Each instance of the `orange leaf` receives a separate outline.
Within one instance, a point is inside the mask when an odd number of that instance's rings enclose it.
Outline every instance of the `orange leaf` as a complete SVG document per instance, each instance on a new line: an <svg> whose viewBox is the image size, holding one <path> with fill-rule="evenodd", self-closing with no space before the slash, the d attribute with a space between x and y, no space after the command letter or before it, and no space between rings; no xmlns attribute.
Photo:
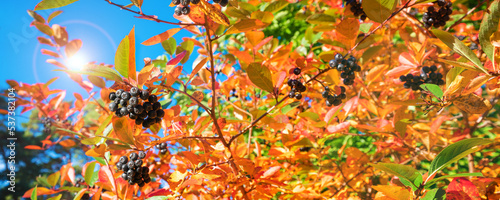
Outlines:
<svg viewBox="0 0 500 200"><path fill-rule="evenodd" d="M204 0L201 0L200 3L200 7L203 12L215 22L222 25L229 26L230 24L230 22L226 15L221 12L220 9L217 8L213 5L209 3Z"/></svg>
<svg viewBox="0 0 500 200"><path fill-rule="evenodd" d="M486 75L486 74L477 77L470 81L469 85L466 87L462 93L462 95L465 95L471 93L475 91L487 82L492 78L490 75Z"/></svg>
<svg viewBox="0 0 500 200"><path fill-rule="evenodd" d="M79 39L74 39L76 40L72 40L66 45L65 50L66 55L69 59L71 57L80 49L82 45L82 41Z"/></svg>
<svg viewBox="0 0 500 200"><path fill-rule="evenodd" d="M128 77L132 79L133 80L137 80L136 73L135 48L135 25L131 31L130 31L128 35L129 43L129 54L128 58L129 60L128 65L129 63L128 70Z"/></svg>
<svg viewBox="0 0 500 200"><path fill-rule="evenodd" d="M37 196L43 195L47 195L54 194L60 192L59 190L54 190L43 187L37 187L37 191L36 192ZM30 198L32 193L34 189L35 188L32 188L30 189L24 193L23 198Z"/></svg>
<svg viewBox="0 0 500 200"><path fill-rule="evenodd" d="M171 37L179 31L182 29L180 28L172 28L158 35L152 37L148 39L142 43L140 44L148 46L160 43L166 40Z"/></svg>
<svg viewBox="0 0 500 200"><path fill-rule="evenodd" d="M38 150L43 150L43 148L39 146L33 145L28 145L24 147L25 149Z"/></svg>
<svg viewBox="0 0 500 200"><path fill-rule="evenodd" d="M45 49L41 49L41 53L45 55L53 56L54 57L59 58L63 57L61 55L55 52Z"/></svg>
<svg viewBox="0 0 500 200"><path fill-rule="evenodd" d="M255 46L259 44L264 38L264 33L260 31L248 31L250 32L246 32L245 34L249 41L252 45L253 46Z"/></svg>
<svg viewBox="0 0 500 200"><path fill-rule="evenodd" d="M60 140L59 144L64 147L71 147L76 145L76 144L73 140L69 139L61 141Z"/></svg>
<svg viewBox="0 0 500 200"><path fill-rule="evenodd" d="M98 146L94 148L89 150L85 153L87 156L94 157L104 157L104 153L106 152L106 145L98 145Z"/></svg>
<svg viewBox="0 0 500 200"><path fill-rule="evenodd" d="M67 69L67 67L63 64L53 59L47 59L46 62L57 66L58 67L65 69Z"/></svg>
<svg viewBox="0 0 500 200"><path fill-rule="evenodd" d="M275 166L273 167L272 167L265 172L264 173L261 178L266 178L272 176L281 169L281 166Z"/></svg>
<svg viewBox="0 0 500 200"><path fill-rule="evenodd" d="M72 183L73 184L75 184L75 171L71 164L72 163L69 163L61 167L60 171L61 177L60 181L60 185L64 185L64 181L68 181Z"/></svg>
<svg viewBox="0 0 500 200"><path fill-rule="evenodd" d="M390 185L376 185L371 187L375 188L374 189L382 193L386 196L396 200L405 200L410 199L411 193L410 195L410 191L402 187Z"/></svg>

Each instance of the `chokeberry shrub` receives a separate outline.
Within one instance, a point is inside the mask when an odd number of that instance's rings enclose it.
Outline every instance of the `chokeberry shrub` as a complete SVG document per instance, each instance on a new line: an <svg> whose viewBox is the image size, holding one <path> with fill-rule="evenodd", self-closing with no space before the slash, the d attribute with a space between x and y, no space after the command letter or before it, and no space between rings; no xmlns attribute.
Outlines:
<svg viewBox="0 0 500 200"><path fill-rule="evenodd" d="M70 0L44 0L28 12L34 19L31 25L42 32L38 38L44 55L50 57L45 64L59 69L49 73L66 74L82 88L83 93L57 89L57 79L33 84L9 80L10 89L3 94L9 102L0 111L7 123L6 134L22 126L27 128L22 139L16 140L17 148L39 151L38 157L49 157L63 149L72 153L57 158L57 172L35 176L23 198L58 199L382 199L468 199L472 197L495 199L499 190L496 185L500 163L493 138L499 133L496 106L499 96L498 27L500 1L419 1L373 0L288 1L168 0L160 14L150 10L159 2L135 0L124 6L118 1L82 1L78 3L107 6L135 15L139 21L164 28L164 32L153 35L154 30L138 24L119 43L112 63L90 62L77 70L69 67L68 63L84 44L71 34L72 28L54 24L64 13L56 11L47 19L37 11L70 4ZM122 30L121 24L133 25L121 16L113 29ZM137 58L146 50L158 51L149 58ZM30 113L29 122L11 123ZM477 150L484 150L470 155L468 160L459 159ZM33 138L37 145L21 143ZM481 175L481 179L469 178Z"/></svg>

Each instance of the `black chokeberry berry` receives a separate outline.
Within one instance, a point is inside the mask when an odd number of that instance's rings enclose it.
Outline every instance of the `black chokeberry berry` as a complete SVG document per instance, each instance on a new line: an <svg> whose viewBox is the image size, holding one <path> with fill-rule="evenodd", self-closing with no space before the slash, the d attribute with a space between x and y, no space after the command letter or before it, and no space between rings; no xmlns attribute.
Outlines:
<svg viewBox="0 0 500 200"><path fill-rule="evenodd" d="M131 96L132 95L128 92L122 92L121 97L121 98L125 100L129 100Z"/></svg>
<svg viewBox="0 0 500 200"><path fill-rule="evenodd" d="M190 2L190 0L180 0L180 3L181 5L187 7L185 6L189 6Z"/></svg>
<svg viewBox="0 0 500 200"><path fill-rule="evenodd" d="M148 112L148 117L151 118L156 118L157 114L156 116L156 111L154 110L152 110Z"/></svg>
<svg viewBox="0 0 500 200"><path fill-rule="evenodd" d="M153 103L147 102L143 104L144 110L147 112L151 111L152 110L153 110L152 104Z"/></svg>
<svg viewBox="0 0 500 200"><path fill-rule="evenodd" d="M115 99L117 96L115 92L111 92L108 97L109 97L109 98L111 101Z"/></svg>
<svg viewBox="0 0 500 200"><path fill-rule="evenodd" d="M149 92L146 90L142 90L140 93L140 98L143 100L148 100L149 96Z"/></svg>
<svg viewBox="0 0 500 200"><path fill-rule="evenodd" d="M134 108L134 110L133 110L135 114L139 115L140 114L144 111L144 109L142 105L135 105Z"/></svg>
<svg viewBox="0 0 500 200"><path fill-rule="evenodd" d="M124 92L124 90L123 89L119 89L114 93L118 96L116 97L121 97L122 92Z"/></svg>
<svg viewBox="0 0 500 200"><path fill-rule="evenodd" d="M146 153L142 151L141 150L138 154L140 159L144 159L146 157Z"/></svg>
<svg viewBox="0 0 500 200"><path fill-rule="evenodd" d="M137 160L138 158L138 154L134 152L135 153L131 153L130 155L130 159L133 161Z"/></svg>
<svg viewBox="0 0 500 200"><path fill-rule="evenodd" d="M142 118L138 118L135 120L135 124L137 125L141 125L144 121L144 119Z"/></svg>
<svg viewBox="0 0 500 200"><path fill-rule="evenodd" d="M336 61L341 61L343 59L343 55L339 53L337 53L334 58L335 58Z"/></svg>
<svg viewBox="0 0 500 200"><path fill-rule="evenodd" d="M120 110L120 115L123 116L128 115L128 111L127 111L126 107L124 107L120 108L119 112Z"/></svg>
<svg viewBox="0 0 500 200"><path fill-rule="evenodd" d="M114 112L118 109L118 105L114 102L112 102L108 104L109 110L113 112Z"/></svg>
<svg viewBox="0 0 500 200"><path fill-rule="evenodd" d="M223 7L227 6L227 5L229 2L229 0L220 0L220 3L219 4Z"/></svg>
<svg viewBox="0 0 500 200"><path fill-rule="evenodd" d="M301 71L301 69L297 67L298 68L294 68L293 73L296 75L300 75Z"/></svg>
<svg viewBox="0 0 500 200"><path fill-rule="evenodd" d="M127 163L127 167L130 169L134 168L135 164L134 165L134 161L130 160L132 161L130 161Z"/></svg>
<svg viewBox="0 0 500 200"><path fill-rule="evenodd" d="M135 163L135 167L141 167L143 163L144 162L140 159L138 160L136 160Z"/></svg>
<svg viewBox="0 0 500 200"><path fill-rule="evenodd" d="M149 95L148 100L150 103L154 103L157 102L158 99L156 95Z"/></svg>
<svg viewBox="0 0 500 200"><path fill-rule="evenodd" d="M166 154L168 150L166 149L161 149L160 152L162 154Z"/></svg>
<svg viewBox="0 0 500 200"><path fill-rule="evenodd" d="M190 12L190 7L183 7L181 11L183 15L188 15Z"/></svg>
<svg viewBox="0 0 500 200"><path fill-rule="evenodd" d="M197 4L201 1L199 0L191 0L191 3L193 4Z"/></svg>
<svg viewBox="0 0 500 200"><path fill-rule="evenodd" d="M131 119L135 119L134 120L138 118L139 117L135 114L130 112L129 114L129 118Z"/></svg>
<svg viewBox="0 0 500 200"><path fill-rule="evenodd" d="M302 98L302 94L300 93L296 93L295 96L296 99L299 100Z"/></svg>
<svg viewBox="0 0 500 200"><path fill-rule="evenodd" d="M119 160L119 162L123 164L128 162L128 157L124 156L121 156Z"/></svg>
<svg viewBox="0 0 500 200"><path fill-rule="evenodd" d="M128 102L129 105L134 106L138 104L139 102L139 101L138 97L131 97Z"/></svg>
<svg viewBox="0 0 500 200"><path fill-rule="evenodd" d="M130 105L127 105L126 107L128 112L131 113L133 113L134 106Z"/></svg>
<svg viewBox="0 0 500 200"><path fill-rule="evenodd" d="M164 110L160 109L158 110L156 110L156 114L158 118L163 118L165 113Z"/></svg>
<svg viewBox="0 0 500 200"><path fill-rule="evenodd" d="M157 110L161 108L161 103L160 102L157 102L153 103L152 107L153 105L153 110Z"/></svg>
<svg viewBox="0 0 500 200"><path fill-rule="evenodd" d="M127 107L127 100L123 99L120 99L119 105L120 103L120 105L125 107L126 105Z"/></svg>
<svg viewBox="0 0 500 200"><path fill-rule="evenodd" d="M179 0L172 0L172 4L177 5L179 5L181 1Z"/></svg>
<svg viewBox="0 0 500 200"><path fill-rule="evenodd" d="M133 87L130 89L130 93L132 97L137 97L139 95L139 91L140 91L138 87Z"/></svg>
<svg viewBox="0 0 500 200"><path fill-rule="evenodd" d="M430 66L430 71L433 72L437 70L437 67L435 65L431 65L433 66Z"/></svg>

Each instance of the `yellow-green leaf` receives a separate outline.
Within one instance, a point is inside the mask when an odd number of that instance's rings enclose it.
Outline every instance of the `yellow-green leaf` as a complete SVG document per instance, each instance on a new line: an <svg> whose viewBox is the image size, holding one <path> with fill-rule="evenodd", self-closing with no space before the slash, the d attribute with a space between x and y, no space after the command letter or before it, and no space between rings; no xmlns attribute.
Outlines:
<svg viewBox="0 0 500 200"><path fill-rule="evenodd" d="M263 66L259 63L251 63L246 69L246 71L251 81L258 87L272 94L274 89L273 85L271 73L269 69L267 67Z"/></svg>
<svg viewBox="0 0 500 200"><path fill-rule="evenodd" d="M34 10L36 11L38 10L42 10L56 8L62 7L68 5L77 1L79 0L44 0L42 1L36 5Z"/></svg>
<svg viewBox="0 0 500 200"><path fill-rule="evenodd" d="M450 48L457 53L462 56L466 58L474 64L477 66L475 67L485 73L488 73L484 68L481 62L477 56L476 56L472 50L471 50L457 38L455 37L451 34L447 32L442 30L435 29L431 32Z"/></svg>
<svg viewBox="0 0 500 200"><path fill-rule="evenodd" d="M381 23L387 19L393 12L396 7L398 2L400 1L396 0L363 0L362 2L362 6L363 10L369 19L370 19L376 22Z"/></svg>
<svg viewBox="0 0 500 200"><path fill-rule="evenodd" d="M481 22L479 33L479 40L482 49L490 60L493 60L493 56L494 52L493 51L494 47L493 46L490 42L490 36L495 32L498 30L498 26L500 18L500 0L496 0L491 3L491 4L488 10L490 12L485 12L483 19Z"/></svg>

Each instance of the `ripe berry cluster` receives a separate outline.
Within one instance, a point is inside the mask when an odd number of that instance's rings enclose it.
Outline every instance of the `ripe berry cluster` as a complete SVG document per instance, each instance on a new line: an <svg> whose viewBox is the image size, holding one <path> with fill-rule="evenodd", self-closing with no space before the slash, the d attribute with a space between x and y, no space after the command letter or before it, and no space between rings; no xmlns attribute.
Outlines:
<svg viewBox="0 0 500 200"><path fill-rule="evenodd" d="M445 83L443 79L443 75L441 73L437 72L437 68L435 65L430 66L430 67L426 66L422 67L420 76L414 76L413 74L409 74L400 76L400 81L405 82L404 84L404 88L409 89L411 88L414 91L421 90L421 89L420 85L426 83L439 85L443 85Z"/></svg>
<svg viewBox="0 0 500 200"><path fill-rule="evenodd" d="M344 86L340 86L339 88L340 90L340 94L333 94L332 96L330 89L327 87L323 88L325 89L322 93L323 98L327 99L326 100L326 105L329 106L333 106L331 105L337 106L341 104L343 99L347 98L346 97L346 93L345 95L346 90Z"/></svg>
<svg viewBox="0 0 500 200"><path fill-rule="evenodd" d="M149 176L149 167L143 166L143 160L146 156L146 152L141 151L138 153L134 152L130 154L130 162L127 156L120 157L119 161L116 165L117 169L123 171L122 178L127 181L131 185L137 184L141 187L152 180Z"/></svg>
<svg viewBox="0 0 500 200"><path fill-rule="evenodd" d="M44 126L43 133L46 134L50 134L51 132L52 119L50 118L42 118L41 121L42 122Z"/></svg>
<svg viewBox="0 0 500 200"><path fill-rule="evenodd" d="M367 17L367 16L363 10L362 7L362 0L359 0L359 2L355 0L351 0L351 1L347 3L349 5L350 3L351 7L350 9L352 13L353 12L356 17L361 16L360 19L364 21Z"/></svg>
<svg viewBox="0 0 500 200"><path fill-rule="evenodd" d="M156 95L150 95L147 90L141 90L136 87L132 87L129 92L119 88L116 92L111 92L109 95L109 99L114 102L110 102L108 106L111 112L115 112L116 116L121 117L128 115L129 118L135 120L136 125L142 125L145 129L156 123L160 122L165 113L161 108L161 104L159 103ZM143 101L141 104L141 100Z"/></svg>
<svg viewBox="0 0 500 200"><path fill-rule="evenodd" d="M167 148L167 144L165 143L159 143L161 144L156 144L155 147L160 150L160 154L166 154L168 150Z"/></svg>
<svg viewBox="0 0 500 200"><path fill-rule="evenodd" d="M287 83L289 87L290 86L292 88L288 95L290 99L291 98L294 98L298 100L299 100L303 97L302 96L301 92L305 92L306 90L306 88L300 80L296 79L289 79ZM296 75L300 75L301 71L301 69L299 68L294 68L293 73Z"/></svg>
<svg viewBox="0 0 500 200"><path fill-rule="evenodd" d="M344 85L352 85L354 82L355 76L355 72L357 72L361 71L361 67L355 63L358 61L353 57L352 56L347 59L344 59L342 54L337 53L334 59L329 62L330 67L331 67L338 70L338 71L342 73L340 75L343 80Z"/></svg>
<svg viewBox="0 0 500 200"><path fill-rule="evenodd" d="M426 28L433 26L436 28L440 27L445 25L446 23L450 18L449 16L452 12L452 5L451 1L447 0L438 0L434 2L434 5L427 8L427 12L424 13L422 19ZM438 9L437 11L435 6L437 5Z"/></svg>
<svg viewBox="0 0 500 200"><path fill-rule="evenodd" d="M172 0L172 4L177 5L177 6L174 11L174 15L175 14L179 16L184 15L188 15L190 11L190 6L189 8L190 3L197 4L201 1L199 0Z"/></svg>
<svg viewBox="0 0 500 200"><path fill-rule="evenodd" d="M79 178L77 179L76 180L75 187L79 187L83 185L84 185L85 181L83 179Z"/></svg>
<svg viewBox="0 0 500 200"><path fill-rule="evenodd" d="M229 2L229 0L213 0L214 3L218 3L219 4L223 7L225 7Z"/></svg>

